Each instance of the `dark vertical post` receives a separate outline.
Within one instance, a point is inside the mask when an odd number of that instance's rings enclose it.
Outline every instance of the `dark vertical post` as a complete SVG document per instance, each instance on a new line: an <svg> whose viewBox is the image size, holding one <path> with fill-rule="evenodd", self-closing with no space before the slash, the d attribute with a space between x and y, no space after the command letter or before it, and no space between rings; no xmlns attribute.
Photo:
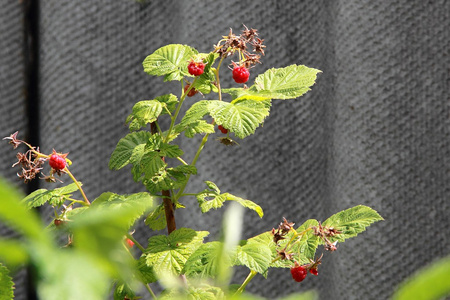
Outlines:
<svg viewBox="0 0 450 300"><path fill-rule="evenodd" d="M25 81L25 97L27 106L28 130L28 137L25 138L31 145L38 146L40 141L39 114L39 8L39 0L22 0L24 20L24 45ZM38 300L34 278L35 273L32 266L27 271L28 276L27 281L27 298L30 300ZM30 193L39 188L39 180L32 180L27 187L27 192Z"/></svg>

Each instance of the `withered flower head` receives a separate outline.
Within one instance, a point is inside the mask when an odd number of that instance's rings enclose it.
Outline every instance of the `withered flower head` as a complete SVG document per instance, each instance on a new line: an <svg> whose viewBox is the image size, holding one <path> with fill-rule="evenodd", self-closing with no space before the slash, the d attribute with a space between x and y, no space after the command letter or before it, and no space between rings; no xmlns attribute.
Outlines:
<svg viewBox="0 0 450 300"><path fill-rule="evenodd" d="M290 222L285 218L283 216L283 221L284 222L280 223L279 228L282 232L282 233L287 234L292 229L295 224L296 223Z"/></svg>
<svg viewBox="0 0 450 300"><path fill-rule="evenodd" d="M17 139L18 131L16 131L16 132L12 134L8 137L4 137L3 140L10 140L9 143L12 144L14 149L16 149L22 142L21 140Z"/></svg>

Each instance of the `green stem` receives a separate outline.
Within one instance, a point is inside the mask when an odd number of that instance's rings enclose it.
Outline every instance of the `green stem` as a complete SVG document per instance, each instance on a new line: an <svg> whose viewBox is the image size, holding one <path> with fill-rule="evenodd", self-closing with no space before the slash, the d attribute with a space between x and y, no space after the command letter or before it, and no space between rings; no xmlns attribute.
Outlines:
<svg viewBox="0 0 450 300"><path fill-rule="evenodd" d="M181 157L177 157L178 160L185 165L188 165L188 163L184 161Z"/></svg>
<svg viewBox="0 0 450 300"><path fill-rule="evenodd" d="M154 300L157 300L157 297L156 296L150 287L149 284L144 284L144 285L151 295Z"/></svg>
<svg viewBox="0 0 450 300"><path fill-rule="evenodd" d="M131 240L143 253L145 252L145 248L130 234L126 234L127 238Z"/></svg>
<svg viewBox="0 0 450 300"><path fill-rule="evenodd" d="M176 120L181 109L181 107L186 97L187 93L182 93L182 96L181 96L177 107L175 113L173 117L171 117L171 123L166 137L164 141L166 144L170 136ZM197 77L196 77L190 87L191 89L197 79Z"/></svg>
<svg viewBox="0 0 450 300"><path fill-rule="evenodd" d="M85 194L79 183L67 167L65 167L64 171L67 172L67 173L74 182L81 193L83 198L86 205L90 205L90 203Z"/></svg>
<svg viewBox="0 0 450 300"><path fill-rule="evenodd" d="M217 67L214 71L216 78L216 79L218 90L219 101L223 100L222 99L221 88L219 74L220 67L224 59L224 57L222 57L219 62ZM191 164L193 166L195 166L200 154L202 151L207 141L210 134L206 134L203 138ZM174 197L175 202L176 201L180 198L184 191L190 178L191 174L187 174L187 179L185 183Z"/></svg>
<svg viewBox="0 0 450 300"><path fill-rule="evenodd" d="M245 288L252 279L256 276L257 272L252 270L251 270L248 276L247 277L235 293L234 295L238 295L242 293L245 289Z"/></svg>
<svg viewBox="0 0 450 300"><path fill-rule="evenodd" d="M218 66L214 71L216 78L217 85L218 91L219 101L222 101L222 97L221 90L220 80L219 73L220 67L224 59L224 57L221 57L220 62L219 60Z"/></svg>

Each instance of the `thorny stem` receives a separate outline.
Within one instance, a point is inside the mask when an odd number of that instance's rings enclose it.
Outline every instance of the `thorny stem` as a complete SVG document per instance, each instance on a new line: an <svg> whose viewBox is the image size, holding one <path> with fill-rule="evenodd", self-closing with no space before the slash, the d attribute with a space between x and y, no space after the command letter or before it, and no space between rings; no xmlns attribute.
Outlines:
<svg viewBox="0 0 450 300"><path fill-rule="evenodd" d="M87 204L85 205L90 205L90 203L85 194L80 184L79 183L67 167L65 167L64 171L67 172L67 173L74 182L81 193L85 203Z"/></svg>

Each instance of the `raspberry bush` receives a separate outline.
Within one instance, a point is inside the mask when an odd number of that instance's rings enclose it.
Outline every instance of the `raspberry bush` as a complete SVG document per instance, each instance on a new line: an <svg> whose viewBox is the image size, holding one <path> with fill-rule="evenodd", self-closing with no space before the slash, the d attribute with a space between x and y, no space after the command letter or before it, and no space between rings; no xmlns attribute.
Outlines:
<svg viewBox="0 0 450 300"><path fill-rule="evenodd" d="M146 188L147 192L124 195L106 192L91 202L70 170L71 163L66 154L55 152L47 154L19 139L17 132L5 138L15 147L26 146L26 152L16 154L23 173L17 175L27 183L38 175L50 183L60 181L59 177L69 176L73 183L55 189L40 189L27 196L20 202L13 199L21 197L9 189L10 200L0 207L0 216L23 235L23 241L0 241L0 259L10 269L24 263L33 265L37 273L37 289L41 299L104 299L112 285L115 299L137 299L140 288L146 288L153 299L250 299L244 290L256 275L270 276L270 268L290 269L292 278L298 282L305 280L308 272L317 276L323 252L336 252L338 244L363 232L371 224L382 219L378 213L369 207L359 205L337 213L322 222L314 219L305 220L298 226L284 218L274 229L262 229L262 233L242 241L236 238L241 232L229 229L242 221L242 208L248 208L263 218L263 210L257 203L223 191L212 181L206 181L204 189L193 194L184 192L191 177L196 175L201 153L207 142L221 142L224 146L237 145L235 140L243 139L252 134L263 124L275 102L297 98L309 91L320 71L306 66L293 64L286 67L269 69L256 77L252 86L240 85L248 82L251 68L260 62L266 48L256 29L245 28L239 36L230 31L209 53L201 53L188 45L172 44L158 49L144 59L143 69L148 75L163 76L164 81L180 81L181 90L174 94L157 95L151 100L136 102L126 120L131 132L120 140L111 155L109 166L110 170L119 170L130 164L132 179ZM174 211L192 203L188 198L195 198L202 213L221 208L225 202L234 202L226 213L223 238L217 241L204 242L210 232L177 227ZM197 135L203 136L192 161L186 161L183 151L175 142L182 133L189 139ZM31 209L46 204L54 208L54 218L45 231ZM148 226L148 242L141 244L132 236L137 223L142 221ZM232 283L231 268L239 265L249 268L249 274L242 283ZM230 71L221 71L226 63L232 71L232 77L239 86L222 87L221 76L230 76ZM12 294L12 284L6 268L0 265L1 284ZM189 103L190 107L181 118L180 112L186 98L198 92L204 97L198 101ZM63 247L57 246L55 235L67 235L67 243ZM161 296L154 293L152 287L157 281L165 288ZM160 121L166 117L170 122L166 129L162 127ZM167 229L166 234L149 232ZM286 279L292 280L286 269ZM62 284L65 280L74 284ZM216 134L218 139L209 139ZM81 196L72 196L78 191Z"/></svg>

